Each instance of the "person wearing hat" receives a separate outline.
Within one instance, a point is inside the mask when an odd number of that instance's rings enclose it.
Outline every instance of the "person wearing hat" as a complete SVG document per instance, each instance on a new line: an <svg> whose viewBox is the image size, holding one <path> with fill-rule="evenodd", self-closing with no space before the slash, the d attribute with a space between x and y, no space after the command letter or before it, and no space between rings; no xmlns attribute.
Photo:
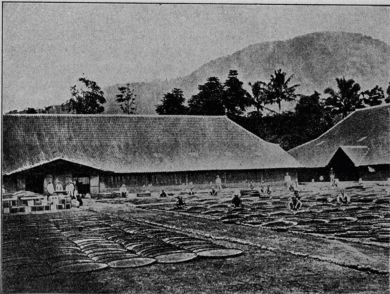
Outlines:
<svg viewBox="0 0 390 294"><path fill-rule="evenodd" d="M66 190L68 196L70 196L73 200L74 194L75 186L72 181L71 182L70 180L66 186L65 190Z"/></svg>
<svg viewBox="0 0 390 294"><path fill-rule="evenodd" d="M63 186L60 180L56 179L56 182L55 191L63 191Z"/></svg>

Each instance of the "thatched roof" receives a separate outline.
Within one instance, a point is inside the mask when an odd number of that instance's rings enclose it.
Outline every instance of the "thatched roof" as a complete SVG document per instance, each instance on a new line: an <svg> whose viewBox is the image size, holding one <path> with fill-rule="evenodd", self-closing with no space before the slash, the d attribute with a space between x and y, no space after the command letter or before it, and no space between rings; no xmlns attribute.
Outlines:
<svg viewBox="0 0 390 294"><path fill-rule="evenodd" d="M316 139L294 148L288 151L304 166L308 168L325 167L340 147L356 166L361 166L381 164L390 164L390 104L373 107L357 110L349 115L325 133Z"/></svg>
<svg viewBox="0 0 390 294"><path fill-rule="evenodd" d="M299 167L299 163L278 145L266 142L246 130L224 116L190 116L86 115L4 115L3 120L3 140L4 144L3 161L3 173L10 174L60 159L101 170L120 173L185 171L292 168Z"/></svg>

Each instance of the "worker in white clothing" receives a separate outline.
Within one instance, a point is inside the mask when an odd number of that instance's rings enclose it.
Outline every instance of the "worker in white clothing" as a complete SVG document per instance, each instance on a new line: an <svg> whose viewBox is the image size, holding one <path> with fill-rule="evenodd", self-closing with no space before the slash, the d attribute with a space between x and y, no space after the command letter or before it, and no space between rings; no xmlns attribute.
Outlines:
<svg viewBox="0 0 390 294"><path fill-rule="evenodd" d="M74 194L75 186L72 181L69 181L68 184L67 184L65 189L67 193L67 195L71 197L72 199L74 196Z"/></svg>
<svg viewBox="0 0 390 294"><path fill-rule="evenodd" d="M57 178L56 182L55 191L63 191L63 186L61 182L61 180L60 182Z"/></svg>
<svg viewBox="0 0 390 294"><path fill-rule="evenodd" d="M292 180L291 177L288 172L287 172L284 178L284 181L287 188L289 189L292 184Z"/></svg>
<svg viewBox="0 0 390 294"><path fill-rule="evenodd" d="M121 196L121 197L126 198L128 193L128 192L127 188L125 184L122 184L119 191Z"/></svg>
<svg viewBox="0 0 390 294"><path fill-rule="evenodd" d="M54 194L54 190L55 192L53 183L50 179L49 182L47 186L47 192L49 196Z"/></svg>
<svg viewBox="0 0 390 294"><path fill-rule="evenodd" d="M222 186L222 182L220 177L219 176L218 174L216 177L215 183L218 190L221 191L223 189Z"/></svg>

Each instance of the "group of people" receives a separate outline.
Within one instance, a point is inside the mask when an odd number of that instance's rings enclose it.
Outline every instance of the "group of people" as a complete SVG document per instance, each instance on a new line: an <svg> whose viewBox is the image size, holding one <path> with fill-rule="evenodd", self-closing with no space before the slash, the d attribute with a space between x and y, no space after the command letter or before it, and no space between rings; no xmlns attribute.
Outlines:
<svg viewBox="0 0 390 294"><path fill-rule="evenodd" d="M78 203L77 207L78 206L82 206L83 204L82 195L78 193L77 184L71 180L67 183L64 190L63 186L60 180L57 179L55 182L55 187L51 178L49 178L48 183L46 187L48 199L50 199L50 197L54 196L55 192L63 192L73 200L77 201Z"/></svg>
<svg viewBox="0 0 390 294"><path fill-rule="evenodd" d="M286 173L284 180L285 185L292 194L290 198L289 197L288 207L290 210L295 211L302 209L302 203L298 181L297 180L293 181L289 173ZM255 188L254 183L250 181L249 186L250 190L258 189L260 193L260 197L265 194L271 195L272 191L271 186L262 184L257 188ZM210 192L210 196L217 196L219 191L223 190L221 178L217 175L215 181L215 185L212 185ZM339 193L337 196L337 202L340 204L347 204L350 202L350 198L343 189L339 189ZM243 205L240 195L241 194L239 190L236 190L231 201L233 207L235 208L242 207ZM194 190L194 186L192 182L183 188L186 194L193 195L195 194ZM338 183L335 177L333 170L331 168L330 175L330 180L332 187L338 188ZM182 208L186 205L182 196L178 196L176 205L178 208ZM122 197L126 197L128 192L126 186L123 184L120 189L120 193ZM78 191L74 189L74 183L67 184L66 191L72 194L72 191ZM160 194L160 197L164 198L168 196L166 192L163 189ZM56 186L56 190L62 188L58 183ZM48 190L49 192L49 185Z"/></svg>

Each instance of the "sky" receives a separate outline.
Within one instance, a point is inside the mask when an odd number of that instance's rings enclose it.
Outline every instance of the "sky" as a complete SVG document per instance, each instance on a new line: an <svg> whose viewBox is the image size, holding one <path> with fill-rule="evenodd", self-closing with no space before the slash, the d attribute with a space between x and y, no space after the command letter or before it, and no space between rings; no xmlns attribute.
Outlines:
<svg viewBox="0 0 390 294"><path fill-rule="evenodd" d="M265 41L284 40L308 33L320 31L342 31L360 33L379 39L390 44L390 7L358 6L303 6L269 5L141 4L33 3L15 3L3 3L3 81L2 90L3 113L13 109L37 108L64 102L70 98L70 88L82 74L98 83L102 88L119 83L149 81L157 79L165 80L189 74L203 64L213 59L230 54L249 45Z"/></svg>

